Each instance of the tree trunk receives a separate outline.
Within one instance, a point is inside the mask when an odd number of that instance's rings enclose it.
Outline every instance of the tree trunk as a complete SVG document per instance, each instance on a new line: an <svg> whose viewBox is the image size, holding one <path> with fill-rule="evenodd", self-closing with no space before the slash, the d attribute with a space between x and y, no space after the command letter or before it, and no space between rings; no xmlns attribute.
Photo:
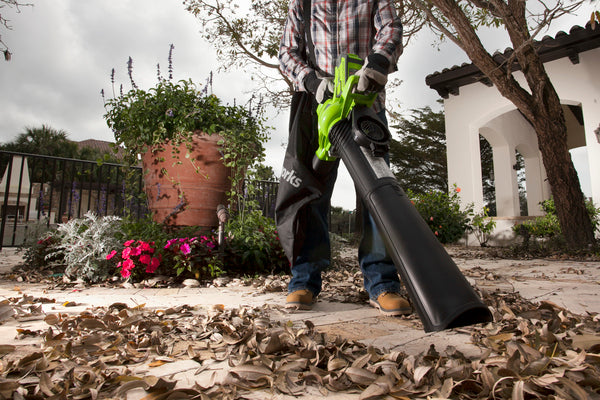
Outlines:
<svg viewBox="0 0 600 400"><path fill-rule="evenodd" d="M553 196L558 217L563 235L570 249L583 248L594 243L593 229L589 215L585 206L585 199L580 187L580 182L567 147L567 130L562 107L558 96L544 71L545 78L541 78L540 83L543 87L540 98L534 94L534 105L532 124L537 134L538 144Z"/></svg>

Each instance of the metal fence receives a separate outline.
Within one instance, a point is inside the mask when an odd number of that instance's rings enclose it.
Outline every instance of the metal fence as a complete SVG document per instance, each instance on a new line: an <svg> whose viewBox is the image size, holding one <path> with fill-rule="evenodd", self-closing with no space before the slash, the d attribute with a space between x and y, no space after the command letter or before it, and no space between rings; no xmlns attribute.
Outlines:
<svg viewBox="0 0 600 400"><path fill-rule="evenodd" d="M145 217L148 212L144 195L142 167L133 167L108 163L99 164L93 161L71 159L4 151L0 151L0 170L3 174L0 183L0 247L12 247L21 245L29 238L35 238L43 231L69 219L82 217L86 212L91 211L100 216L110 215L129 216L139 219ZM255 181L252 199L256 200L264 215L274 219L275 200L278 183L269 181Z"/></svg>
<svg viewBox="0 0 600 400"><path fill-rule="evenodd" d="M12 152L0 151L0 171L4 171L0 185L1 216L0 229L0 247L21 245L26 239L44 229L73 218L81 217L90 210L100 216L129 214L139 219L147 213L146 204L141 195L143 190L141 167L129 167L117 164L106 163L100 164L94 161L72 159Z"/></svg>

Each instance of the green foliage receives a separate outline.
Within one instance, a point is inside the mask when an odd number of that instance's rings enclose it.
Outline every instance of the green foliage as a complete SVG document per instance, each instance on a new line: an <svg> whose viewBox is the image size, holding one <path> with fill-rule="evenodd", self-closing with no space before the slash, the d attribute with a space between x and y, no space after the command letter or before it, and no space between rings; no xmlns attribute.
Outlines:
<svg viewBox="0 0 600 400"><path fill-rule="evenodd" d="M216 238L203 235L198 237L184 237L172 239L168 241L164 248L172 258L174 262L173 268L179 277L185 272L189 273L197 279L203 279L217 277L223 273L222 269L223 265L218 249L218 242Z"/></svg>
<svg viewBox="0 0 600 400"><path fill-rule="evenodd" d="M473 212L471 205L465 210L461 210L460 202L458 194L461 190L455 186L451 194L440 191L434 191L424 194L416 194L409 190L407 194L424 220L442 243L452 243L458 241L463 235L469 225L470 216Z"/></svg>
<svg viewBox="0 0 600 400"><path fill-rule="evenodd" d="M116 144L124 147L126 151L126 161L136 164L138 155L146 152L150 147L163 145L166 141L176 145L183 144L190 144L192 135L198 130L208 134L220 134L225 138L223 145L226 158L232 158L240 152L245 152L250 147L255 154L262 151L261 137L265 135L261 119L253 117L250 110L240 106L224 106L215 95L208 95L208 86L201 90L190 80L181 80L176 82L159 77L157 84L148 90L139 89L132 78L131 58L129 64L129 75L132 87L129 91L105 100L105 120L114 133ZM169 55L169 70L172 71L171 59L173 47L171 44ZM114 69L112 81L114 86ZM174 153L175 158L180 156Z"/></svg>
<svg viewBox="0 0 600 400"><path fill-rule="evenodd" d="M264 273L270 273L287 270L289 263L279 242L276 227L273 220L263 216L261 212L256 210L246 212L243 218L239 215L229 220L226 226L227 236L224 263L224 268L229 272L245 274Z"/></svg>
<svg viewBox="0 0 600 400"><path fill-rule="evenodd" d="M361 239L357 233L357 223L356 225L357 214L357 210L345 210L341 207L331 207L330 212L330 220L329 227L330 233L338 235L351 242L355 242Z"/></svg>
<svg viewBox="0 0 600 400"><path fill-rule="evenodd" d="M120 218L115 216L106 216L98 218L94 213L88 211L83 218L74 219L63 224L58 225L55 232L51 234L51 243L48 247L47 259L53 259L62 260L65 266L65 275L74 278L81 278L90 282L97 282L107 278L113 271L111 263L106 260L107 254L119 244L119 238L122 234L120 230Z"/></svg>
<svg viewBox="0 0 600 400"><path fill-rule="evenodd" d="M255 178L255 179L265 181L275 181L279 180L273 169L271 166L269 166L265 165L261 163L256 165L253 168L255 172L254 174Z"/></svg>
<svg viewBox="0 0 600 400"><path fill-rule="evenodd" d="M545 214L532 220L517 224L512 229L516 234L523 237L525 246L527 246L531 237L538 241L541 239L550 239L550 242L559 244L564 242L553 199L549 199L540 203L540 208ZM587 200L586 206L592 225L593 232L598 232L600 225L600 208L596 208L591 200Z"/></svg>
<svg viewBox="0 0 600 400"><path fill-rule="evenodd" d="M445 128L444 111L434 112L428 106L420 109L412 110L412 118L395 118L399 122L391 127L397 131L400 138L398 141L393 139L390 145L390 161L395 175L403 188L417 194L425 194L431 191L448 192Z"/></svg>
<svg viewBox="0 0 600 400"><path fill-rule="evenodd" d="M496 221L489 217L488 213L490 208L485 207L480 213L473 215L470 224L469 229L471 229L482 247L485 247L490 238L490 234L492 233L496 226Z"/></svg>
<svg viewBox="0 0 600 400"><path fill-rule="evenodd" d="M53 249L58 243L58 235L56 230L48 230L37 236L36 235L37 240L27 245L24 254L24 264L29 268L33 270L39 271L56 266L60 266L64 265L64 254L60 253L56 253Z"/></svg>
<svg viewBox="0 0 600 400"><path fill-rule="evenodd" d="M25 129L25 132L21 133L12 141L0 146L1 150L43 155L68 158L77 158L78 154L78 148L76 143L69 140L68 135L64 130L57 130L43 124L41 128L35 128L29 127Z"/></svg>

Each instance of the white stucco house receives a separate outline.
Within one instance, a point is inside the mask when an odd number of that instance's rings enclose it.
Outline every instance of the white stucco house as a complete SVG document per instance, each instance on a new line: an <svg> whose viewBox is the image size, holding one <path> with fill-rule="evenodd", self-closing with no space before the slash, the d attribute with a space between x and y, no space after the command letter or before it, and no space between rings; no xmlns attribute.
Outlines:
<svg viewBox="0 0 600 400"><path fill-rule="evenodd" d="M484 204L481 167L479 135L483 136L491 145L493 152L493 167L497 209L495 242L499 244L513 237L511 226L522 219L519 204L516 164L516 151L521 154L525 162L527 209L529 216L540 215L539 203L551 196L535 133L532 127L509 100L501 96L499 92L477 67L472 64L463 64L427 76L425 84L437 91L444 100L446 128L448 172L449 185L455 184L461 188L460 197L464 204L473 203L476 210L481 210ZM600 205L600 25L593 30L589 24L585 28L573 27L569 33L561 32L554 37L545 37L537 43L540 56L562 102L568 126L568 149L583 147L587 150L592 198L595 204ZM502 53L496 53L494 57L499 63L511 56L512 48ZM527 87L521 71L513 71L514 75L523 87Z"/></svg>

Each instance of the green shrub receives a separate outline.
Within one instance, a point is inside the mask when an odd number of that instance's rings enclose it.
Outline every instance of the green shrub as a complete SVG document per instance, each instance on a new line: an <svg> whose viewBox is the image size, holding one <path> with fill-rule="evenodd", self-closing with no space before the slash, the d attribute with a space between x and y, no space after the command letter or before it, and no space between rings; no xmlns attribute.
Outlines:
<svg viewBox="0 0 600 400"><path fill-rule="evenodd" d="M289 263L279 241L274 220L266 217L259 211L246 211L244 216L239 215L229 220L226 226L227 233L224 265L225 271L243 274L268 273L283 271L288 271Z"/></svg>
<svg viewBox="0 0 600 400"><path fill-rule="evenodd" d="M56 246L59 240L58 231L54 230L48 230L39 235L36 241L27 245L24 254L24 265L33 270L39 271L57 266L64 269L64 255L61 253L56 253L52 250L54 246Z"/></svg>
<svg viewBox="0 0 600 400"><path fill-rule="evenodd" d="M218 240L213 236L200 235L202 236L173 238L168 241L164 248L173 261L172 266L178 276L183 274L192 276L197 279L204 279L217 277L223 273L223 261L218 248Z"/></svg>
<svg viewBox="0 0 600 400"><path fill-rule="evenodd" d="M490 208L484 207L481 213L473 215L468 229L472 231L480 244L480 246L485 247L490 238L490 234L492 233L496 226L496 221L491 218L488 214Z"/></svg>
<svg viewBox="0 0 600 400"><path fill-rule="evenodd" d="M441 243L453 243L459 240L464 234L469 224L470 216L473 212L471 205L465 210L461 210L460 200L458 194L461 190L455 186L453 191L449 194L441 191L433 191L426 194L415 194L408 189L407 194L424 220L429 226L433 233L437 236Z"/></svg>
<svg viewBox="0 0 600 400"><path fill-rule="evenodd" d="M556 214L556 208L553 199L549 199L540 203L540 209L546 214L532 220L517 224L512 229L516 234L523 237L526 247L529 243L530 238L534 238L538 243L540 240L547 239L551 245L558 245L564 242L558 218ZM600 208L596 208L591 200L586 200L586 208L590 217L594 233L599 230L600 224Z"/></svg>

